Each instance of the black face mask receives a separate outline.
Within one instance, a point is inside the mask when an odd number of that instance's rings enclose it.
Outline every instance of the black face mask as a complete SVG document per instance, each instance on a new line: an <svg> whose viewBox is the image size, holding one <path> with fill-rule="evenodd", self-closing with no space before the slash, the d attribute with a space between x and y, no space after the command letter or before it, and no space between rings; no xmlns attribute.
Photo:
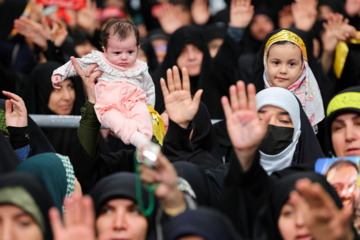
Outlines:
<svg viewBox="0 0 360 240"><path fill-rule="evenodd" d="M261 144L259 149L264 153L270 155L275 155L281 152L289 146L293 140L294 128L290 127L281 127L272 125L268 125L268 130Z"/></svg>

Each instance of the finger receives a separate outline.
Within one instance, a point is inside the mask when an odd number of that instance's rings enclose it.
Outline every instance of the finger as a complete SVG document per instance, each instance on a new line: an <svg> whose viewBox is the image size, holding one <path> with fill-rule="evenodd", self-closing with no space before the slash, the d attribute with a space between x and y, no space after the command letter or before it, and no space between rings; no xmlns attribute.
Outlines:
<svg viewBox="0 0 360 240"><path fill-rule="evenodd" d="M71 224L79 224L81 222L82 214L82 197L80 193L78 192L74 192L72 196L71 196L73 200L73 212L71 222Z"/></svg>
<svg viewBox="0 0 360 240"><path fill-rule="evenodd" d="M184 67L181 69L182 73L182 82L183 90L188 91L186 92L190 92L190 80L187 69L188 68Z"/></svg>
<svg viewBox="0 0 360 240"><path fill-rule="evenodd" d="M75 57L71 56L70 58L72 62L72 64L78 75L84 80L85 74L85 73L81 68ZM91 67L90 65L89 69Z"/></svg>
<svg viewBox="0 0 360 240"><path fill-rule="evenodd" d="M16 101L17 102L23 102L22 98L16 94L12 93L13 92L3 91L4 96L5 95L10 99L12 99Z"/></svg>
<svg viewBox="0 0 360 240"><path fill-rule="evenodd" d="M63 227L64 228L62 223L58 209L55 207L51 207L49 211L49 217L50 223L54 237L56 238L53 239L57 239L56 237L63 231Z"/></svg>
<svg viewBox="0 0 360 240"><path fill-rule="evenodd" d="M193 106L197 106L197 110L200 104L201 98L201 94L202 96L203 90L201 89L199 89L195 94L193 98L192 104Z"/></svg>
<svg viewBox="0 0 360 240"><path fill-rule="evenodd" d="M83 204L84 212L83 210L84 218L84 223L88 226L92 228L95 224L95 216L93 202L91 198L91 197L86 195L86 196L83 197Z"/></svg>
<svg viewBox="0 0 360 240"><path fill-rule="evenodd" d="M172 93L175 89L172 72L173 71L169 68L167 71L167 81L169 93Z"/></svg>
<svg viewBox="0 0 360 240"><path fill-rule="evenodd" d="M86 72L87 76L90 76L98 66L97 64L92 64L87 68L85 74Z"/></svg>
<svg viewBox="0 0 360 240"><path fill-rule="evenodd" d="M239 109L248 109L248 101L246 92L245 87L245 83L242 81L238 81L237 84L237 91L239 102Z"/></svg>
<svg viewBox="0 0 360 240"><path fill-rule="evenodd" d="M140 179L145 183L151 184L157 182L156 180L157 178L157 174L156 170L152 169L148 167L143 164L140 165L140 170L141 174L140 175Z"/></svg>
<svg viewBox="0 0 360 240"><path fill-rule="evenodd" d="M237 111L239 108L239 104L237 92L236 86L232 85L231 87L230 85L229 92L230 98L230 102L232 110L233 111Z"/></svg>
<svg viewBox="0 0 360 240"><path fill-rule="evenodd" d="M96 71L92 72L90 76L90 80L94 82L96 79L97 78L103 74L103 71L97 70L99 71Z"/></svg>
<svg viewBox="0 0 360 240"><path fill-rule="evenodd" d="M86 6L89 10L92 6L91 0L86 0Z"/></svg>
<svg viewBox="0 0 360 240"><path fill-rule="evenodd" d="M178 90L176 91L182 90L181 81L181 80L178 67L177 66L173 66L173 78L175 90Z"/></svg>
<svg viewBox="0 0 360 240"><path fill-rule="evenodd" d="M224 114L226 119L230 119L230 117L233 112L229 103L229 101L227 97L225 96L224 95L221 99L221 103L223 108Z"/></svg>
<svg viewBox="0 0 360 240"><path fill-rule="evenodd" d="M257 111L256 100L256 89L254 84L250 84L247 86L248 98L248 104L249 110L256 111Z"/></svg>
<svg viewBox="0 0 360 240"><path fill-rule="evenodd" d="M327 209L335 209L336 207L334 202L329 194L323 189L319 183L313 183L308 179L301 179L296 182L296 189L305 200L311 209L313 209L317 211L317 216L322 218L324 219L328 219L331 215L332 213Z"/></svg>
<svg viewBox="0 0 360 240"><path fill-rule="evenodd" d="M157 162L158 160L156 167L157 171L161 170L162 169L167 169L172 167L172 165L168 159L160 152L157 155Z"/></svg>
<svg viewBox="0 0 360 240"><path fill-rule="evenodd" d="M161 78L160 81L160 83L164 99L166 99L166 98L169 94L169 92L165 82L165 79Z"/></svg>
<svg viewBox="0 0 360 240"><path fill-rule="evenodd" d="M5 103L5 115L6 119L10 119L13 109L12 110L12 105L10 100L6 100Z"/></svg>
<svg viewBox="0 0 360 240"><path fill-rule="evenodd" d="M17 101L13 99L10 99L10 100L13 105L13 107L17 107L16 108L19 113L24 113L24 109L25 107L22 101Z"/></svg>

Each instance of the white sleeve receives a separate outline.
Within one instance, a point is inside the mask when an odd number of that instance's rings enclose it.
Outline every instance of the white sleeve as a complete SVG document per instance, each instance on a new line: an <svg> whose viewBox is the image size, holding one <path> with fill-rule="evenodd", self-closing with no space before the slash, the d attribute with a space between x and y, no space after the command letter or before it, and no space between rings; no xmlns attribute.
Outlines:
<svg viewBox="0 0 360 240"><path fill-rule="evenodd" d="M71 60L69 61L60 67L54 70L53 75L58 74L62 75L62 81L70 77L76 76L78 75L71 61ZM85 72L86 70L91 64L96 63L92 56L92 53L89 54L81 58L76 58L77 61L81 69Z"/></svg>
<svg viewBox="0 0 360 240"><path fill-rule="evenodd" d="M146 94L146 104L151 105L153 108L155 104L155 87L152 79L149 73L148 74L148 70L144 71L144 90Z"/></svg>

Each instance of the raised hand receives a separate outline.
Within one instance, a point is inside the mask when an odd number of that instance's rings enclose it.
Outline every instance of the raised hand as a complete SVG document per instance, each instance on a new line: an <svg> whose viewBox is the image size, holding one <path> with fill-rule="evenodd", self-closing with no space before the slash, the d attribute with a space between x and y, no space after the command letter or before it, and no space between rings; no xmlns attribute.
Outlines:
<svg viewBox="0 0 360 240"><path fill-rule="evenodd" d="M178 67L174 66L172 70L170 69L167 70L167 82L168 86L166 86L165 80L162 78L160 81L166 109L170 119L182 127L187 128L189 124L197 113L199 106L201 97L203 90L198 90L195 94L192 100L190 89L190 81L188 73L186 68L182 68L182 82L179 73Z"/></svg>
<svg viewBox="0 0 360 240"><path fill-rule="evenodd" d="M50 37L51 41L53 41L55 46L58 47L62 46L65 40L68 35L68 32L66 28L66 24L62 21L58 19L55 19L53 22L53 26L50 33Z"/></svg>
<svg viewBox="0 0 360 240"><path fill-rule="evenodd" d="M251 5L251 0L233 0L231 1L230 12L230 21L229 25L233 27L244 28L248 26L252 19L254 14L254 7L255 6Z"/></svg>
<svg viewBox="0 0 360 240"><path fill-rule="evenodd" d="M39 46L41 49L46 50L47 48L47 41L50 37L50 32L49 32L47 27L44 22L43 20L41 24L31 19L30 19L23 17L19 17L21 18L15 20L14 22L14 26L18 33L24 36L25 37L33 43Z"/></svg>
<svg viewBox="0 0 360 240"><path fill-rule="evenodd" d="M325 30L321 37L323 44L323 53L321 59L321 64L324 72L327 73L329 72L333 63L333 56L337 45L339 41L346 41L350 38L360 39L354 26L349 25L349 19L344 19L343 15L336 13L330 13L327 19L327 23L324 23L323 26Z"/></svg>
<svg viewBox="0 0 360 240"><path fill-rule="evenodd" d="M83 84L84 84L88 99L89 102L94 103L95 103L96 99L95 94L95 86L97 77L98 77L104 72L100 71L94 71L97 66L98 68L98 64L93 64L89 67L87 68L86 72L83 71L79 65L75 57L71 57L72 65L73 63L74 68L79 76L82 78Z"/></svg>
<svg viewBox="0 0 360 240"><path fill-rule="evenodd" d="M297 192L292 192L290 195L290 201L294 204L295 208L301 212L304 217L305 223L309 229L313 238L319 240L354 239L354 236L351 227L353 209L349 208L345 208L339 209L332 198L319 183L313 183L308 179L301 179L296 182L296 188Z"/></svg>
<svg viewBox="0 0 360 240"><path fill-rule="evenodd" d="M86 0L86 7L76 12L76 20L78 27L79 27L84 30L89 34L92 36L96 28L96 1Z"/></svg>
<svg viewBox="0 0 360 240"><path fill-rule="evenodd" d="M298 1L292 3L291 5L292 15L293 15L296 28L297 28L304 31L309 31L313 26L316 20L317 16L317 0L296 0Z"/></svg>
<svg viewBox="0 0 360 240"><path fill-rule="evenodd" d="M346 12L349 17L354 17L359 14L360 10L360 1L356 0L346 0L345 5L345 10Z"/></svg>
<svg viewBox="0 0 360 240"><path fill-rule="evenodd" d="M179 28L185 25L184 23L184 19L181 18L180 14L173 4L167 3L163 3L161 12L158 18L159 24L160 22L161 27L167 34L171 34L177 30Z"/></svg>
<svg viewBox="0 0 360 240"><path fill-rule="evenodd" d="M294 18L291 11L291 6L289 5L287 5L283 7L282 10L279 11L278 16L279 28L282 28L287 29L291 27L291 26L294 22Z"/></svg>
<svg viewBox="0 0 360 240"><path fill-rule="evenodd" d="M141 174L140 177L143 182L147 184L158 184L158 185L154 193L160 201L160 203L165 212L166 212L170 215L178 215L186 209L186 204L183 196L181 191L177 187L178 183L176 170L167 158L159 152L157 156L157 164L155 168L150 168L141 163L140 170Z"/></svg>
<svg viewBox="0 0 360 240"><path fill-rule="evenodd" d="M4 91L1 92L10 99L5 101L5 110L6 126L9 127L24 127L28 126L28 121L27 110L24 102L22 98L15 94L10 92Z"/></svg>
<svg viewBox="0 0 360 240"><path fill-rule="evenodd" d="M208 0L194 0L191 6L191 14L194 22L199 25L205 25L208 21L210 17L210 9L208 5Z"/></svg>
<svg viewBox="0 0 360 240"><path fill-rule="evenodd" d="M81 194L75 192L72 197L71 201L67 201L66 206L66 211L64 215L64 223L62 223L60 216L59 211L54 207L49 210L49 214L50 222L54 236L54 240L77 240L81 239L94 240L96 239L95 234L95 216L93 204L92 199L88 196L81 197Z"/></svg>
<svg viewBox="0 0 360 240"><path fill-rule="evenodd" d="M247 88L248 95L246 94L244 81L238 81L236 86L231 86L229 90L230 99L231 105L229 102L228 98L224 96L221 100L223 108L225 114L227 130L231 141L235 151L244 171L247 171L251 165L253 157L267 132L268 124L272 115L270 111L265 114L261 120L259 119L257 110L255 97L256 93L255 87L253 84L249 84Z"/></svg>

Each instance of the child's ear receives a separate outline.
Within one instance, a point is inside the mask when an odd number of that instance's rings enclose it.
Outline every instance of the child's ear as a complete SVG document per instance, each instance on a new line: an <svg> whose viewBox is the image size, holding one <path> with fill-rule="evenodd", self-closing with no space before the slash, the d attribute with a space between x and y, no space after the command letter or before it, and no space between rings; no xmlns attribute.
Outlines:
<svg viewBox="0 0 360 240"><path fill-rule="evenodd" d="M103 46L102 45L102 49L104 53L107 53L107 51L105 47Z"/></svg>

